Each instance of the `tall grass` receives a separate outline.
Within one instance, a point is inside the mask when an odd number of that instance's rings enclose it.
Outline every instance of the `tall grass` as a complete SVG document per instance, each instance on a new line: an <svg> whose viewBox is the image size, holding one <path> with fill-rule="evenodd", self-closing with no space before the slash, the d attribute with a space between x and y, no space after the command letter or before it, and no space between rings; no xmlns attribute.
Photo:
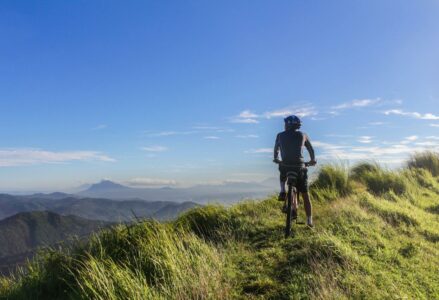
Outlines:
<svg viewBox="0 0 439 300"><path fill-rule="evenodd" d="M41 299L59 299L71 297L85 299L207 299L211 298L220 299L228 298L229 290L229 281L225 276L221 252L198 238L194 233L174 229L168 224L161 224L153 222L143 222L131 226L121 225L93 237L88 244L82 246L69 255L57 252L45 258L42 263L34 263L28 273L17 279L15 286L10 286L5 298L18 299L29 299L37 297Z"/></svg>
<svg viewBox="0 0 439 300"><path fill-rule="evenodd" d="M352 179L362 183L366 186L369 191L376 195L382 195L388 192L392 192L397 195L401 195L407 192L408 186L407 182L405 177L400 175L397 171L392 171L381 168L378 164L374 163L363 162L358 164L353 167L351 171L351 175Z"/></svg>
<svg viewBox="0 0 439 300"><path fill-rule="evenodd" d="M408 168L415 168L428 170L433 176L439 176L439 153L431 152L432 151L427 151L425 152L417 153L412 156L407 163Z"/></svg>
<svg viewBox="0 0 439 300"><path fill-rule="evenodd" d="M341 196L346 196L351 193L353 189L351 183L349 179L349 172L347 168L341 165L323 165L320 169L316 178L311 185L311 192L313 196L319 200L332 200L337 198Z"/></svg>

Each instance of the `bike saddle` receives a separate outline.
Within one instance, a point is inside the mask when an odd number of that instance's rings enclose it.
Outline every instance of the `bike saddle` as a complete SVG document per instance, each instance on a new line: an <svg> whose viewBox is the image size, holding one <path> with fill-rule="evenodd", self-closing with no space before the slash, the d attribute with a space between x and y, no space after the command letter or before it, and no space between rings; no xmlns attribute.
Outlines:
<svg viewBox="0 0 439 300"><path fill-rule="evenodd" d="M294 179L298 177L299 177L299 173L298 173L294 171L291 171L287 173L287 177L290 178L294 178Z"/></svg>
<svg viewBox="0 0 439 300"><path fill-rule="evenodd" d="M298 177L298 173L293 171L291 171L287 173L287 184L291 185L295 184L295 181L296 183Z"/></svg>
<svg viewBox="0 0 439 300"><path fill-rule="evenodd" d="M298 172L292 171L290 171L286 173L287 177L294 177L294 178L298 177L299 173L298 175Z"/></svg>

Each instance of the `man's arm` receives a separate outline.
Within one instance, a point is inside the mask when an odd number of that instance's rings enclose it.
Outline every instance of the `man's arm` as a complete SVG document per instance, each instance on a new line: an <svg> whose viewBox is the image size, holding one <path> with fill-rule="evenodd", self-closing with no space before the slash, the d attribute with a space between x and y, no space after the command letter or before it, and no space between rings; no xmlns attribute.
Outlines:
<svg viewBox="0 0 439 300"><path fill-rule="evenodd" d="M311 143L308 135L305 135L305 146L310 156L311 162L311 163L315 164L316 162L315 157L315 153Z"/></svg>
<svg viewBox="0 0 439 300"><path fill-rule="evenodd" d="M280 140L279 133L276 138L274 149L274 159L275 161L279 159L280 142Z"/></svg>

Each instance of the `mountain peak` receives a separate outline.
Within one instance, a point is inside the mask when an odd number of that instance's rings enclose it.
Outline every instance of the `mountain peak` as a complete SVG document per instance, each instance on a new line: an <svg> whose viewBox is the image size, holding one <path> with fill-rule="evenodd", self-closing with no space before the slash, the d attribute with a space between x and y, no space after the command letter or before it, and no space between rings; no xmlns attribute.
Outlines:
<svg viewBox="0 0 439 300"><path fill-rule="evenodd" d="M105 190L122 189L127 189L129 188L125 186L114 182L109 180L102 180L101 182L94 184L89 187L87 191L101 191Z"/></svg>

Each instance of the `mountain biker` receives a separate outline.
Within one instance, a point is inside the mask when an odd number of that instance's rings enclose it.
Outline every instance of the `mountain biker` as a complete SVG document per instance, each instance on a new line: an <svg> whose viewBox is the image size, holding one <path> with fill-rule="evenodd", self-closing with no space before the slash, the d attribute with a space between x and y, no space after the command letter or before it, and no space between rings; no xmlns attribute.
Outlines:
<svg viewBox="0 0 439 300"><path fill-rule="evenodd" d="M308 179L307 170L305 167L302 148L305 146L310 156L310 160L309 165L313 166L317 163L315 159L315 154L308 135L300 131L301 121L297 116L292 115L284 119L285 125L285 131L281 132L277 135L274 150L274 162L278 161L279 153L280 152L282 160L282 164L279 164L280 178L280 184L281 190L278 198L280 201L284 201L284 211L286 211L286 194L285 185L287 178L287 172L294 171L300 173L296 184L297 191L302 194L304 201L307 218L307 225L313 228L312 213L312 207L308 192ZM297 203L293 209L293 216L297 216Z"/></svg>

